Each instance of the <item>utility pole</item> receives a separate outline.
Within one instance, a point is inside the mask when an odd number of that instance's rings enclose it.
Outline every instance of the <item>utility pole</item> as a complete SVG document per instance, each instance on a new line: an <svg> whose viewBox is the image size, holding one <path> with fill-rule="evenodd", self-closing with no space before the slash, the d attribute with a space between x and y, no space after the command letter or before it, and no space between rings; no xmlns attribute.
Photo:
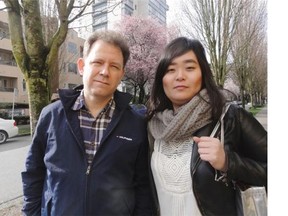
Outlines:
<svg viewBox="0 0 288 216"><path fill-rule="evenodd" d="M14 118L14 110L15 102L15 98L18 94L18 89L16 88L14 88L13 94L13 98L12 111L12 117L11 115L13 121Z"/></svg>

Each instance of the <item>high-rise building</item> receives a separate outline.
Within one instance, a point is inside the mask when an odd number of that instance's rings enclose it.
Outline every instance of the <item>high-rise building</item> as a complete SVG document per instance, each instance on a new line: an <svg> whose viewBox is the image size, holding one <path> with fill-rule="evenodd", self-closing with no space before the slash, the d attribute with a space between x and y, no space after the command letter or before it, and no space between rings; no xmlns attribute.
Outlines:
<svg viewBox="0 0 288 216"><path fill-rule="evenodd" d="M91 6L87 8L86 15L78 19L78 21L73 24L73 28L78 32L81 37L86 38L92 31L106 29L113 29L116 22L120 21L123 16L132 16L149 17L157 21L162 25L166 25L166 12L170 9L165 0L95 0Z"/></svg>
<svg viewBox="0 0 288 216"><path fill-rule="evenodd" d="M166 25L166 12L169 8L165 0L123 0L125 1L117 0L113 1L105 0L96 0L92 6L93 22L92 26L94 31L100 29L110 29L114 27L115 21L119 21L122 17L126 15L131 16L150 17L158 21L161 25Z"/></svg>

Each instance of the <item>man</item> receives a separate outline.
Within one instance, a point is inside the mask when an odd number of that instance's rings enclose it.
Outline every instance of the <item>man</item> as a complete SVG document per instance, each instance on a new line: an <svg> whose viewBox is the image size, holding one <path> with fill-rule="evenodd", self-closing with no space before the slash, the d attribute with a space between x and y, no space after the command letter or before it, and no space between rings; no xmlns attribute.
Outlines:
<svg viewBox="0 0 288 216"><path fill-rule="evenodd" d="M49 105L42 110L35 132L26 162L26 170L22 174L24 193L24 203L22 211L26 215L99 215L103 216L110 215L151 215L151 201L148 176L148 144L145 120L128 106L132 96L116 90L124 74L124 67L128 60L130 52L122 36L112 31L94 32L84 44L83 57L79 59L77 63L79 72L83 79L83 88L77 88L73 90L59 90L59 100Z"/></svg>

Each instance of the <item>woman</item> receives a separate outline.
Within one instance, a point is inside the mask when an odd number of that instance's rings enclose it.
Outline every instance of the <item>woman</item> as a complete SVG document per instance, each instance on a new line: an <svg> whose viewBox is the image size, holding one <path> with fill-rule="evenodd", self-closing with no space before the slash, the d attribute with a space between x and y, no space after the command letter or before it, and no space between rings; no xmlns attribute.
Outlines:
<svg viewBox="0 0 288 216"><path fill-rule="evenodd" d="M224 145L219 141L219 130L216 137L209 137L225 106L225 100L214 81L212 73L206 58L204 48L198 40L191 40L184 37L179 37L170 42L165 49L157 67L154 84L152 90L149 105L149 120L148 127L151 156L151 166L155 188L155 196L159 214L166 216L171 215L222 215L236 215L235 194L233 182L237 181L253 185L267 185L267 133L261 125L250 113L235 105L230 106L224 118Z"/></svg>

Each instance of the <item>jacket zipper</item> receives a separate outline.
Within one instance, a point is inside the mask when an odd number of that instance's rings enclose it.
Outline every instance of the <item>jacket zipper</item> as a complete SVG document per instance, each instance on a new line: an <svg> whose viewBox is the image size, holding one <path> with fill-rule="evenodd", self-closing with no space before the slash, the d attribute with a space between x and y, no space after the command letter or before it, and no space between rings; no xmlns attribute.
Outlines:
<svg viewBox="0 0 288 216"><path fill-rule="evenodd" d="M68 125L75 139L79 146L81 146L81 142L80 144L79 142L76 135L75 135L74 131L71 126L69 122ZM85 195L84 200L85 198L84 203L87 203L87 197L88 183L88 179L87 177L86 180L85 193L84 197ZM88 165L87 169L85 173L87 176L88 178L89 172L90 174L91 164L88 164ZM84 159L84 163L87 163L87 160L85 150L83 151L85 152L82 151ZM86 204L83 211L84 211L84 215L86 215L87 209L87 204Z"/></svg>
<svg viewBox="0 0 288 216"><path fill-rule="evenodd" d="M194 166L193 172L192 173L192 177L194 175L199 164L201 160L200 157L199 157L196 162Z"/></svg>
<svg viewBox="0 0 288 216"><path fill-rule="evenodd" d="M90 173L91 168L91 164L89 164L86 171L86 175L89 175Z"/></svg>

